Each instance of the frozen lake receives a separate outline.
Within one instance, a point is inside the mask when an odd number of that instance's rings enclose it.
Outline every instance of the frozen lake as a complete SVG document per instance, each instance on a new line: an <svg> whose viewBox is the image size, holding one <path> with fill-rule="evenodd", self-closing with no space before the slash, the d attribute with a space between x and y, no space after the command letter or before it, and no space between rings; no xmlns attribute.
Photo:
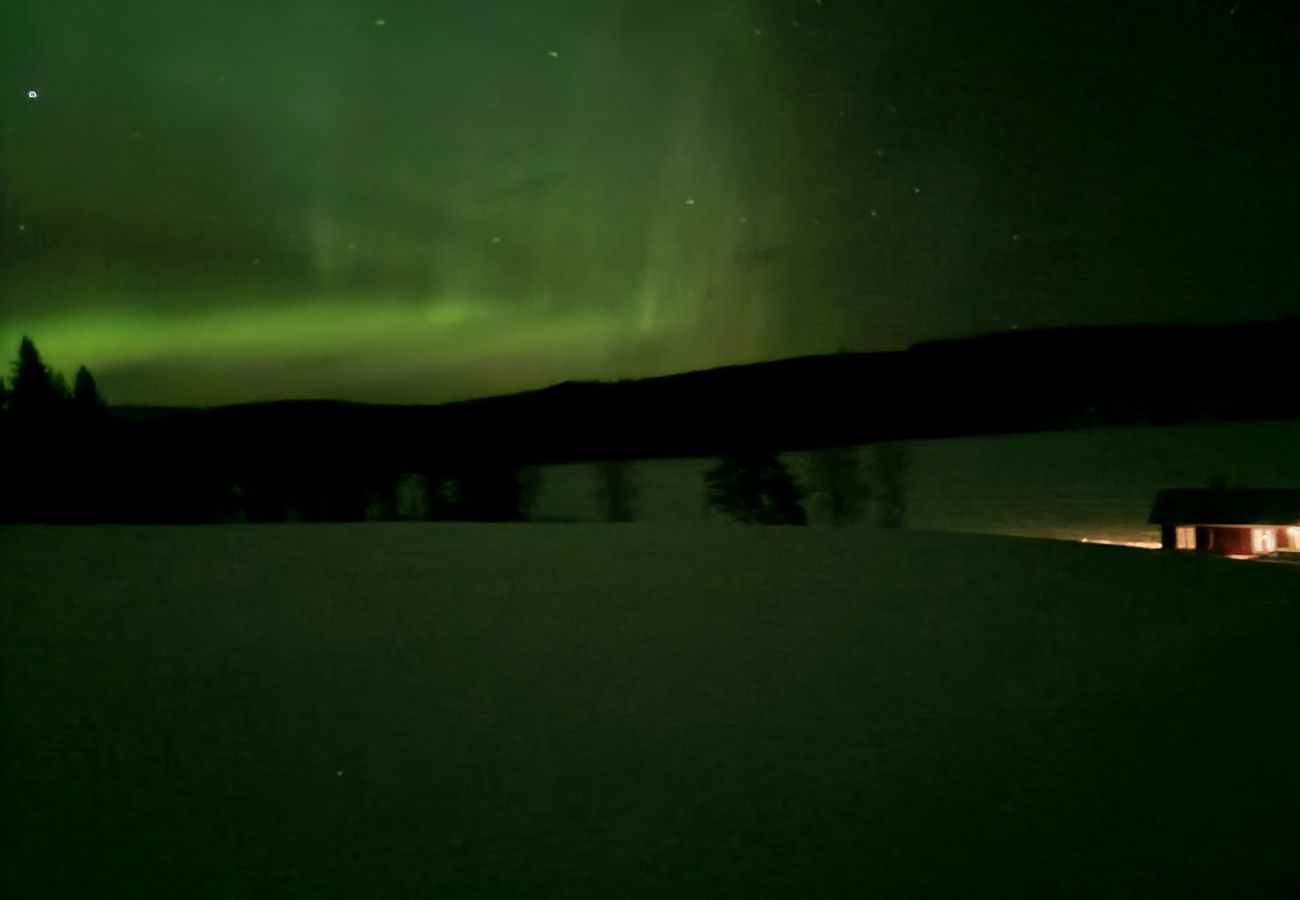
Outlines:
<svg viewBox="0 0 1300 900"><path fill-rule="evenodd" d="M1146 543L1159 542L1159 529L1145 523L1158 489L1205 486L1219 478L1234 486L1300 487L1300 420L1083 430L907 442L913 460L908 479L908 525L913 528L1078 540L1086 539ZM635 463L634 472L640 487L639 520L681 524L717 517L704 508L703 476L716 460L686 459ZM546 466L533 514L540 518L597 521L595 466ZM827 524L810 453L791 453L784 456L810 495L807 504L812 525ZM868 448L857 448L864 462L869 458Z"/></svg>
<svg viewBox="0 0 1300 900"><path fill-rule="evenodd" d="M376 523L319 525L0 529L0 661L4 701L0 788L4 841L1 892L7 898L699 897L1283 898L1300 887L1300 782L1294 761L1300 756L1300 572L1296 568L1016 538L854 529Z"/></svg>

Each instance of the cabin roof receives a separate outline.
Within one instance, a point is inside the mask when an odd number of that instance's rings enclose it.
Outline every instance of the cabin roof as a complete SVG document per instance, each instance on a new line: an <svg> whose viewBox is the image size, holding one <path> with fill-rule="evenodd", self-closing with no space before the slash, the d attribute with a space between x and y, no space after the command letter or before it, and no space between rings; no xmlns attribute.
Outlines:
<svg viewBox="0 0 1300 900"><path fill-rule="evenodd" d="M1160 490L1147 521L1153 524L1184 525L1293 525L1300 524L1300 489L1286 488L1183 488Z"/></svg>

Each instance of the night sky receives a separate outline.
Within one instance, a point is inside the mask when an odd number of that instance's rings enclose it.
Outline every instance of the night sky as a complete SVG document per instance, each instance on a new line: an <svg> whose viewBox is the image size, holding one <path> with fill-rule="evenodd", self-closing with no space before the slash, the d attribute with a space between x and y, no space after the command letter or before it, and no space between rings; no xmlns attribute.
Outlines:
<svg viewBox="0 0 1300 900"><path fill-rule="evenodd" d="M914 341L1012 328L1129 322L1261 320L1300 312L1298 66L1278 49L1276 16L1206 0L942 2L938 0L188 0L0 0L0 339L8 359L28 333L58 369L89 365L112 403L208 404L288 396L428 403L534 387L566 379L630 377L811 353L902 348Z"/></svg>

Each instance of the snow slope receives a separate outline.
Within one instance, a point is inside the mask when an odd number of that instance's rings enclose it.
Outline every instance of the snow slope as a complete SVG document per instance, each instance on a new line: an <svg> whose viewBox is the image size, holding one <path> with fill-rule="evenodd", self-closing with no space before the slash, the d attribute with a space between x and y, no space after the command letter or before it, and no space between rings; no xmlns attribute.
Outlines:
<svg viewBox="0 0 1300 900"><path fill-rule="evenodd" d="M3 678L1 894L8 898L293 898L706 897L1287 898L1300 888L1300 569L1116 548L976 535L790 528L400 524L0 529L0 662Z"/></svg>

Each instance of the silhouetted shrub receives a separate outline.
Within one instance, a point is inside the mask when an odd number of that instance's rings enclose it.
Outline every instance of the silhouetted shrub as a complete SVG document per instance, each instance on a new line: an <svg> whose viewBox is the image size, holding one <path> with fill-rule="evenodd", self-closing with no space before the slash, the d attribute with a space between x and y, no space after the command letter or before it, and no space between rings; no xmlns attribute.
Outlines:
<svg viewBox="0 0 1300 900"><path fill-rule="evenodd" d="M757 524L806 524L807 516L802 504L804 493L787 468L774 453L767 451L739 451L724 456L720 463L706 473L706 497L708 504L742 522Z"/></svg>

